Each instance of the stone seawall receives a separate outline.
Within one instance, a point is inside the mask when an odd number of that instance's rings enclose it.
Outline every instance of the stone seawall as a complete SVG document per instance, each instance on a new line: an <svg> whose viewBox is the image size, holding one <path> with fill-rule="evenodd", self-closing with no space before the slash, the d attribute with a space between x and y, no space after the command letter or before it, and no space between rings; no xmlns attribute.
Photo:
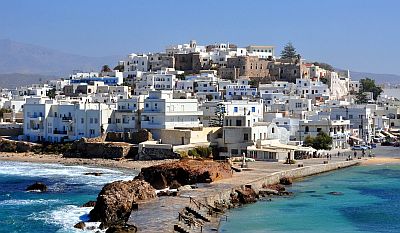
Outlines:
<svg viewBox="0 0 400 233"><path fill-rule="evenodd" d="M295 179L301 178L314 175L331 171L343 168L354 166L359 164L359 161L350 161L336 162L328 164L324 164L307 166L303 167L295 168L289 170L281 171L273 173L252 181L242 184L243 187L249 185L257 192L261 189L264 184L267 185L275 184L279 183L280 178L285 177L289 177ZM208 196L201 200L210 205L214 205L215 202L229 201L231 193L235 191L233 190L240 187L236 187L232 189L227 189L222 191Z"/></svg>

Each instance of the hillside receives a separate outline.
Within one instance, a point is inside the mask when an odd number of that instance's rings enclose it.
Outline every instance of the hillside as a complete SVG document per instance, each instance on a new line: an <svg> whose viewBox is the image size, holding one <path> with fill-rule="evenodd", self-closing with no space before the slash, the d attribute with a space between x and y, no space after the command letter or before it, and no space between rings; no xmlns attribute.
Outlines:
<svg viewBox="0 0 400 233"><path fill-rule="evenodd" d="M70 54L47 48L39 46L17 42L6 39L2 39L0 42L0 74L10 74L14 73L25 74L62 75L70 74L74 70L90 71L99 70L102 65L108 64L112 67L117 64L117 63L120 58L119 56L97 57L92 57Z"/></svg>

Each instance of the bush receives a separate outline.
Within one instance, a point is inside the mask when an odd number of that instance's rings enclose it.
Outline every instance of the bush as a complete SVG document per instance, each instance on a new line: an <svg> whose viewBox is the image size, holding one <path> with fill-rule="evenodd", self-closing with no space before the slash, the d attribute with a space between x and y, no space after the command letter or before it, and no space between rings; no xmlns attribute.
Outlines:
<svg viewBox="0 0 400 233"><path fill-rule="evenodd" d="M193 157L208 158L211 156L212 152L212 148L208 147L197 147L188 151L188 155Z"/></svg>

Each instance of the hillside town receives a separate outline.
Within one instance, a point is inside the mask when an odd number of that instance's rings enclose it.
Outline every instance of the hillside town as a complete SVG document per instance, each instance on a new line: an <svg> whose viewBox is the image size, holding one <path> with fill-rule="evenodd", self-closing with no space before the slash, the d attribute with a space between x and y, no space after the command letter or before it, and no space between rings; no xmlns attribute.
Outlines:
<svg viewBox="0 0 400 233"><path fill-rule="evenodd" d="M366 150L378 143L394 143L399 134L400 122L400 100L382 95L381 90L376 92L366 88L365 83L375 81L368 79L353 81L348 71L336 70L328 64L308 61L300 56L289 42L279 55L275 54L276 47L267 45L251 45L242 47L229 43L218 43L200 46L194 39L190 43L167 46L164 52L128 54L125 59L111 66L103 65L100 72L84 71L75 72L69 76L39 84L10 89L2 89L0 98L1 116L0 133L2 137L20 141L44 143L65 143L87 138L101 138L105 141L129 143L148 159L160 159L160 151L166 151L183 156L187 152L200 147L212 148L213 155L221 158L243 156L256 160L269 161L284 161L320 155L321 151ZM149 135L142 140L137 140L137 134L145 131ZM328 143L320 143L327 138Z"/></svg>

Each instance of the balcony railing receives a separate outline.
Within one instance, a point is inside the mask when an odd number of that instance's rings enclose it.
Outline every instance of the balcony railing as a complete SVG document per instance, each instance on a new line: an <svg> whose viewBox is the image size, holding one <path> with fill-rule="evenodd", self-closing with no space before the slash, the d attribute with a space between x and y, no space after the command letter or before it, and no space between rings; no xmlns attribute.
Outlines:
<svg viewBox="0 0 400 233"><path fill-rule="evenodd" d="M55 130L54 129L53 134L67 134L67 131Z"/></svg>

